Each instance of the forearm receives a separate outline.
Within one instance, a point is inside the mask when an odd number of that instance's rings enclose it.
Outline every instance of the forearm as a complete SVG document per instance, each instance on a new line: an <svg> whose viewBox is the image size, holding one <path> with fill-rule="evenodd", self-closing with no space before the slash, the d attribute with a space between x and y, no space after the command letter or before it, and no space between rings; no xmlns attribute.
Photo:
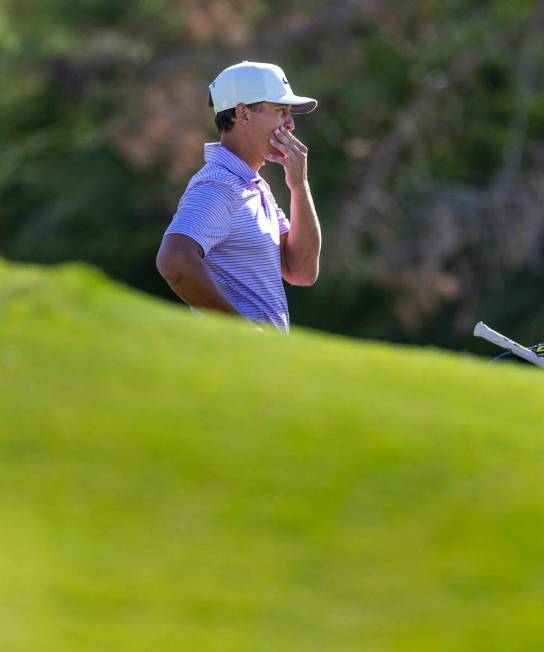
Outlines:
<svg viewBox="0 0 544 652"><path fill-rule="evenodd" d="M308 182L306 181L291 191L290 218L291 227L285 242L285 258L288 274L294 278L298 278L305 284L312 284L317 278L319 270L319 259L321 244L321 231Z"/></svg>
<svg viewBox="0 0 544 652"><path fill-rule="evenodd" d="M165 277L172 290L186 303L196 308L213 310L234 315L241 316L234 305L217 286L210 274L204 262L198 257L181 267L176 274L171 274Z"/></svg>

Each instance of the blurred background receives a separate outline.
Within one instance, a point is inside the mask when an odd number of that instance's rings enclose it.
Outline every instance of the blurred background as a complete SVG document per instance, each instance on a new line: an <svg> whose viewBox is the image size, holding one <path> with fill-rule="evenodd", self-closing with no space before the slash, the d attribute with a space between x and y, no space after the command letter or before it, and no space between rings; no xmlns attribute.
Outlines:
<svg viewBox="0 0 544 652"><path fill-rule="evenodd" d="M321 277L314 288L287 288L293 323L343 334L477 351L479 346L470 333L479 319L529 345L544 338L544 216L544 1L508 0L311 0L41 0L1 0L0 13L0 255L10 260L50 263L79 259L97 265L111 276L146 292L176 300L155 269L156 250L189 178L202 164L202 143L217 140L206 87L224 67L245 59L273 62L283 67L295 92L319 98L318 111L297 119L297 134L309 147L310 180L324 234ZM282 207L289 208L282 170L267 166L263 171Z"/></svg>

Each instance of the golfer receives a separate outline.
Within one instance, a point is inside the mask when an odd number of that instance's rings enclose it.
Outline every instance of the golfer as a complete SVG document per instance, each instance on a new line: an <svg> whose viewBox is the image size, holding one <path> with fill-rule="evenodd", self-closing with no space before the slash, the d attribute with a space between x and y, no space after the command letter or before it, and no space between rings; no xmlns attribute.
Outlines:
<svg viewBox="0 0 544 652"><path fill-rule="evenodd" d="M318 105L315 99L294 95L283 71L275 65L245 61L225 69L210 86L209 104L214 108L216 125L220 134L220 142L204 145L205 165L190 181L179 203L178 209L164 235L157 258L158 270L178 296L193 308L209 309L243 317L255 322L274 325L278 330L287 331L289 327L288 307L282 280L297 286L311 286L318 277L321 233L307 178L307 147L292 134L295 129L293 114L310 113ZM278 206L267 184L258 173L267 160L284 167L286 183L291 195L289 220Z"/></svg>

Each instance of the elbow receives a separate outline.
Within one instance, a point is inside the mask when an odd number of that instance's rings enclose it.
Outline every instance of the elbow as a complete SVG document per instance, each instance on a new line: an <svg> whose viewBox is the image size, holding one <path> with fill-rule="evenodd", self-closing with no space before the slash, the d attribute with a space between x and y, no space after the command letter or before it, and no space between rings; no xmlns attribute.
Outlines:
<svg viewBox="0 0 544 652"><path fill-rule="evenodd" d="M282 268L284 271L284 279L290 284L296 286L302 286L306 287L314 285L318 279L320 266L319 253L319 246L317 252L313 252L309 255L304 256L299 256L294 258L289 256L287 250L284 251L282 262Z"/></svg>
<svg viewBox="0 0 544 652"><path fill-rule="evenodd" d="M318 271L315 271L317 272L302 277L298 285L302 286L307 287L313 286L316 282L318 277Z"/></svg>
<svg viewBox="0 0 544 652"><path fill-rule="evenodd" d="M319 271L318 269L301 272L297 274L289 274L285 276L285 279L290 285L304 287L309 287L314 285L318 279Z"/></svg>
<svg viewBox="0 0 544 652"><path fill-rule="evenodd" d="M170 256L159 250L156 259L156 267L160 275L171 285L178 285L186 276L185 266L182 260L180 262L179 258Z"/></svg>
<svg viewBox="0 0 544 652"><path fill-rule="evenodd" d="M160 249L156 257L156 268L160 275L167 281L172 272L171 266L168 261L166 256L165 256Z"/></svg>
<svg viewBox="0 0 544 652"><path fill-rule="evenodd" d="M316 257L313 261L308 261L306 265L301 269L299 271L298 277L299 277L297 285L306 287L313 286L316 282L318 278L319 274L319 257Z"/></svg>

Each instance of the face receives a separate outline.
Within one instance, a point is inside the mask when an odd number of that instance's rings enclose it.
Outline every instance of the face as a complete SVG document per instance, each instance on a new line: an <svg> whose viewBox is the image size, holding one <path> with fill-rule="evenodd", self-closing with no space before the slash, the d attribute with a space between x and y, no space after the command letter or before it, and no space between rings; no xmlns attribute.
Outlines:
<svg viewBox="0 0 544 652"><path fill-rule="evenodd" d="M295 131L295 125L290 105L285 105L263 102L259 108L251 113L251 133L256 145L263 149L264 157L270 153L278 154L276 150L269 143L270 138L274 137L274 130L280 127L284 127L289 131Z"/></svg>

